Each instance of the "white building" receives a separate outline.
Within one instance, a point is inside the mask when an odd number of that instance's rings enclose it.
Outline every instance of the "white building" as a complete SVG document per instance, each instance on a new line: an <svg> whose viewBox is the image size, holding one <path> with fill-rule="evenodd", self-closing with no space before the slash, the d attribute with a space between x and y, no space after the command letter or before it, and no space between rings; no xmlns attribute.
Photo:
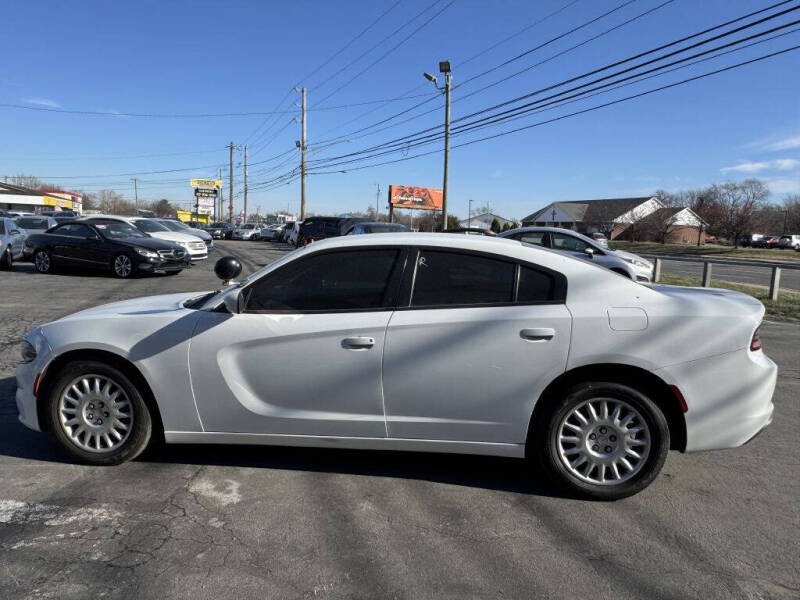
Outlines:
<svg viewBox="0 0 800 600"><path fill-rule="evenodd" d="M494 220L497 219L501 229L506 222L511 226L512 221L491 213L484 213L479 215L474 215L470 218L459 221L459 227L467 227L480 228L487 231L491 229L491 225Z"/></svg>
<svg viewBox="0 0 800 600"><path fill-rule="evenodd" d="M38 213L45 210L73 210L80 214L82 209L81 196L70 192L60 191L39 191L11 184L0 182L0 211L27 213Z"/></svg>

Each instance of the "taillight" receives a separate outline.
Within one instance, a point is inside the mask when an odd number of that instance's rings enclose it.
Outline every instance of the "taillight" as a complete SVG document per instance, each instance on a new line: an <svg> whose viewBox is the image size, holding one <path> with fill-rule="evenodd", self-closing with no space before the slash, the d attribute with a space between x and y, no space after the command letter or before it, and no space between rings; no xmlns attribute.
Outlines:
<svg viewBox="0 0 800 600"><path fill-rule="evenodd" d="M756 351L762 349L762 344L759 333L759 327L754 332L750 344L750 351Z"/></svg>

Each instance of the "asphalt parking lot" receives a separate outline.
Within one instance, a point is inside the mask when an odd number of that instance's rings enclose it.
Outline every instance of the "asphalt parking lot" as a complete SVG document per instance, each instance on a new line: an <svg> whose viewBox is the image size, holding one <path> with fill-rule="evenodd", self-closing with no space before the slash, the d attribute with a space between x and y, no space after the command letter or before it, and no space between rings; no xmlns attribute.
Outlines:
<svg viewBox="0 0 800 600"><path fill-rule="evenodd" d="M36 325L97 304L150 294L214 289L218 284L211 267L223 252L239 255L247 273L279 257L286 249L268 242L226 242L217 244L208 261L178 275L120 281L100 273L36 275L30 265L20 264L0 278L0 598L370 598L466 597L563 598L798 598L800 589L800 322L767 322L761 329L766 351L780 366L774 423L749 445L733 450L685 455L671 453L658 480L638 496L613 503L594 503L562 497L545 482L527 474L521 461L466 456L227 446L174 446L157 448L133 463L107 468L73 465L51 437L26 430L17 420L13 376L20 336Z"/></svg>

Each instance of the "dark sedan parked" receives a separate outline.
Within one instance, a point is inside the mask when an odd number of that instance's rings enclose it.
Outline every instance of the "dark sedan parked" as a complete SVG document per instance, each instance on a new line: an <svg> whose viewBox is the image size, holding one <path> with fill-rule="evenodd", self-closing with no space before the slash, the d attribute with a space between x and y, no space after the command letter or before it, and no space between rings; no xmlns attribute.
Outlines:
<svg viewBox="0 0 800 600"><path fill-rule="evenodd" d="M31 235L25 241L26 253L32 256L36 270L40 273L49 273L57 266L108 269L118 278L127 278L136 273L147 273L162 272L170 274L178 273L189 264L189 257L186 251L176 244L150 237L128 223L114 220L95 219L91 222L70 222L53 227L44 233Z"/></svg>
<svg viewBox="0 0 800 600"><path fill-rule="evenodd" d="M203 228L212 236L213 239L231 239L235 228L232 224L225 222L215 222Z"/></svg>

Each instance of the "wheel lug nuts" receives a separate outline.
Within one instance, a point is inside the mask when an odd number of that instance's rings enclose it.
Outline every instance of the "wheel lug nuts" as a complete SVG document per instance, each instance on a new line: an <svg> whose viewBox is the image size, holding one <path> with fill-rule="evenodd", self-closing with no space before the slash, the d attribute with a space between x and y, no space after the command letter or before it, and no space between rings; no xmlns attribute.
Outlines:
<svg viewBox="0 0 800 600"><path fill-rule="evenodd" d="M97 419L96 424L97 425L102 425L103 421L101 419Z"/></svg>
<svg viewBox="0 0 800 600"><path fill-rule="evenodd" d="M594 451L598 451L599 450L599 446L596 444L595 443L592 447L593 452Z"/></svg>
<svg viewBox="0 0 800 600"><path fill-rule="evenodd" d="M596 434L592 433L589 435L589 439L591 440L595 440L596 438Z"/></svg>
<svg viewBox="0 0 800 600"><path fill-rule="evenodd" d="M605 452L608 453L610 453L612 451L612 447L610 446L606 446L605 448Z"/></svg>
<svg viewBox="0 0 800 600"><path fill-rule="evenodd" d="M90 421L91 420L94 418L94 415L90 413L90 415L89 413L87 417Z"/></svg>
<svg viewBox="0 0 800 600"><path fill-rule="evenodd" d="M615 442L617 438L616 437L615 435L611 435L609 438L611 442Z"/></svg>
<svg viewBox="0 0 800 600"><path fill-rule="evenodd" d="M109 417L110 415L110 413L109 412L105 412L103 413L105 417Z"/></svg>
<svg viewBox="0 0 800 600"><path fill-rule="evenodd" d="M606 429L605 427L601 427L600 429L600 433L603 434L605 434L607 430Z"/></svg>
<svg viewBox="0 0 800 600"><path fill-rule="evenodd" d="M104 403L102 402L100 402L99 405L100 408L103 408L104 407Z"/></svg>
<svg viewBox="0 0 800 600"><path fill-rule="evenodd" d="M90 403L88 406L89 409L95 409L94 404Z"/></svg>

